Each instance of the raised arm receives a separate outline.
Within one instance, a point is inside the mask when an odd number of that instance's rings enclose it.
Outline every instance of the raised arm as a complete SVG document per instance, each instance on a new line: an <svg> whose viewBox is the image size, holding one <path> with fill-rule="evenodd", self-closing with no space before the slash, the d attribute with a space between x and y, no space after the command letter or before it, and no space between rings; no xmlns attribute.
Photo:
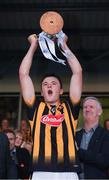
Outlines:
<svg viewBox="0 0 109 180"><path fill-rule="evenodd" d="M65 34L64 41L62 48L65 52L67 56L67 60L72 72L72 75L70 83L69 95L73 103L77 103L80 100L82 91L82 68L78 60L71 50L68 47L66 43L68 38L67 37Z"/></svg>
<svg viewBox="0 0 109 180"><path fill-rule="evenodd" d="M21 90L21 92L25 102L30 105L34 102L35 96L35 92L33 83L29 74L30 73L30 69L31 67L34 54L37 48L38 42L36 34L32 34L34 35L30 35L28 38L28 39L30 43L30 47L27 53L23 59L20 66L19 71L19 75Z"/></svg>

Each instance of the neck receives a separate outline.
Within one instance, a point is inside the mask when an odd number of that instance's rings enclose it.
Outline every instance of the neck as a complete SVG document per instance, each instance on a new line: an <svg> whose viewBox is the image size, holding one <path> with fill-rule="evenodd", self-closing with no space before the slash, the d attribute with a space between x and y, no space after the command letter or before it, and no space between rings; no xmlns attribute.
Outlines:
<svg viewBox="0 0 109 180"><path fill-rule="evenodd" d="M90 131L91 129L98 125L98 122L90 123L85 122L84 127L84 128L86 131Z"/></svg>
<svg viewBox="0 0 109 180"><path fill-rule="evenodd" d="M60 104L60 100L59 100L55 102L45 102L49 105L54 105L58 106Z"/></svg>

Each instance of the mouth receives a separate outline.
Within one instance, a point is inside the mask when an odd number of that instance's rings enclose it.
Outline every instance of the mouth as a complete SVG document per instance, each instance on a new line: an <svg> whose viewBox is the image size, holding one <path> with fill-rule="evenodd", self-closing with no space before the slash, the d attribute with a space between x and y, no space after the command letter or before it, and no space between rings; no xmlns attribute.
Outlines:
<svg viewBox="0 0 109 180"><path fill-rule="evenodd" d="M52 95L53 94L52 90L48 90L48 95Z"/></svg>
<svg viewBox="0 0 109 180"><path fill-rule="evenodd" d="M90 112L86 112L86 114L87 116L92 115Z"/></svg>

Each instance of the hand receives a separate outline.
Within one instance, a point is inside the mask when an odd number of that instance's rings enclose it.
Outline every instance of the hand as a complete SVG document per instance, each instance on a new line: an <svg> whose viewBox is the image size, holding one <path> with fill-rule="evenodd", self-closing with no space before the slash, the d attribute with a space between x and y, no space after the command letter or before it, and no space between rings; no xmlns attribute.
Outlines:
<svg viewBox="0 0 109 180"><path fill-rule="evenodd" d="M30 44L35 46L36 48L38 44L38 39L36 34L33 34L29 36L28 39L28 40Z"/></svg>
<svg viewBox="0 0 109 180"><path fill-rule="evenodd" d="M68 37L65 33L63 40L63 43L66 44L68 39Z"/></svg>
<svg viewBox="0 0 109 180"><path fill-rule="evenodd" d="M61 47L64 51L67 47L67 43L68 37L65 33L62 39Z"/></svg>

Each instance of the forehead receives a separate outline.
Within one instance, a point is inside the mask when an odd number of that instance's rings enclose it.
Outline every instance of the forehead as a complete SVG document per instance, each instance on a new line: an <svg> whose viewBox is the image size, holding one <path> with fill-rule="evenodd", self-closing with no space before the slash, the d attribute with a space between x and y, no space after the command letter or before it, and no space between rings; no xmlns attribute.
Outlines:
<svg viewBox="0 0 109 180"><path fill-rule="evenodd" d="M54 81L59 83L60 84L58 79L55 77L52 76L44 78L44 81L43 79L42 83L47 82L49 83L50 82Z"/></svg>
<svg viewBox="0 0 109 180"><path fill-rule="evenodd" d="M22 119L21 124L26 124L26 122L27 121L23 120Z"/></svg>
<svg viewBox="0 0 109 180"><path fill-rule="evenodd" d="M8 120L7 119L3 119L2 122L7 123L8 123Z"/></svg>
<svg viewBox="0 0 109 180"><path fill-rule="evenodd" d="M87 105L92 106L96 106L97 105L97 101L92 99L89 99L85 101L83 105L84 106L89 106Z"/></svg>
<svg viewBox="0 0 109 180"><path fill-rule="evenodd" d="M16 136L18 137L22 137L23 136L22 133L18 132L16 132Z"/></svg>
<svg viewBox="0 0 109 180"><path fill-rule="evenodd" d="M7 132L7 136L10 138L11 137L15 137L13 133L9 132L8 134Z"/></svg>
<svg viewBox="0 0 109 180"><path fill-rule="evenodd" d="M107 122L105 123L109 125L109 121L105 121Z"/></svg>

